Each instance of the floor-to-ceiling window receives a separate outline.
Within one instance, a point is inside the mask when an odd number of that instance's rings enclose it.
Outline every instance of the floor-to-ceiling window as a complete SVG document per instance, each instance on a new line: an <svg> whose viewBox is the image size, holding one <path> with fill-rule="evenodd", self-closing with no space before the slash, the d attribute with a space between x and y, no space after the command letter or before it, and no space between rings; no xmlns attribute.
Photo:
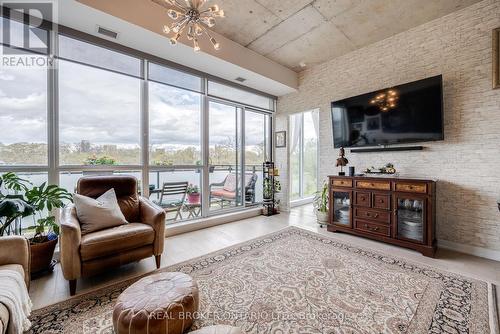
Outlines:
<svg viewBox="0 0 500 334"><path fill-rule="evenodd" d="M290 128L290 196L292 201L298 201L313 197L317 190L318 178L318 139L319 113L317 109L305 112L291 115L289 120Z"/></svg>
<svg viewBox="0 0 500 334"><path fill-rule="evenodd" d="M61 28L59 33L47 31L46 39L51 42L44 55L55 54L54 70L47 68L0 68L0 117L3 129L0 135L0 173L13 170L36 183L48 181L62 186L73 192L80 177L87 175L129 174L138 178L141 194L160 204L179 205L178 210L169 211L167 217L170 223L203 217L259 204L262 199L262 162L271 159L271 130L275 102L274 98L176 65L131 49L126 49L90 36ZM166 200L164 189L169 183L188 183L187 193ZM9 47L2 40L2 47ZM199 196L189 196L193 192Z"/></svg>

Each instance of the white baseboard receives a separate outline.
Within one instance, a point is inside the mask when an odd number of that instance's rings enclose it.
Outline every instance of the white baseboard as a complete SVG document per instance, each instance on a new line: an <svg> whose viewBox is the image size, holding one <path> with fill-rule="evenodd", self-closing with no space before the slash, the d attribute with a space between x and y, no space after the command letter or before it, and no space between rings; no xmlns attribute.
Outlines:
<svg viewBox="0 0 500 334"><path fill-rule="evenodd" d="M481 247L466 245L445 240L438 240L438 248L442 248L452 250L459 252L468 254L493 260L500 261L500 251L496 250L489 249Z"/></svg>

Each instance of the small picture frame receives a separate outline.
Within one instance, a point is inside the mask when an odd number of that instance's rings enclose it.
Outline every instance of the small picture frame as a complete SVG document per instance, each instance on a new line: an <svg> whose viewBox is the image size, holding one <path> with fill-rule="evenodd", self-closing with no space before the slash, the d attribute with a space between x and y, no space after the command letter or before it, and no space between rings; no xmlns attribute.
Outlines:
<svg viewBox="0 0 500 334"><path fill-rule="evenodd" d="M276 132L275 133L275 147L278 148L282 148L286 147L286 131L278 131Z"/></svg>
<svg viewBox="0 0 500 334"><path fill-rule="evenodd" d="M493 30L493 89L499 89L500 87L500 27L498 28Z"/></svg>

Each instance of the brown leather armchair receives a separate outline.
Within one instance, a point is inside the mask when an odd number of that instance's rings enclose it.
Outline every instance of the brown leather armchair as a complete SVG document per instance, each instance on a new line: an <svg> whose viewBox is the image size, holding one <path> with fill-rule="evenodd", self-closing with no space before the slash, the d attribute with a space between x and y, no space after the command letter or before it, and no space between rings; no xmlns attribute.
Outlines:
<svg viewBox="0 0 500 334"><path fill-rule="evenodd" d="M146 199L139 196L137 190L137 179L130 176L90 176L79 179L77 186L77 193L89 197L96 198L110 189L114 188L121 211L129 223L127 224L82 235L79 223L74 205L68 205L63 212L61 222L60 259L64 277L69 281L70 294L74 295L76 291L76 280L81 277L87 277L101 272L109 268L141 260L150 256L155 256L157 269L159 268L164 245L165 217L165 211Z"/></svg>
<svg viewBox="0 0 500 334"><path fill-rule="evenodd" d="M26 238L19 236L5 236L0 238L0 270L13 270L19 272L23 276L27 288L29 289L30 281L30 267L31 259L30 246L28 241ZM0 303L0 333L5 333L9 325L10 315L9 311L4 304Z"/></svg>

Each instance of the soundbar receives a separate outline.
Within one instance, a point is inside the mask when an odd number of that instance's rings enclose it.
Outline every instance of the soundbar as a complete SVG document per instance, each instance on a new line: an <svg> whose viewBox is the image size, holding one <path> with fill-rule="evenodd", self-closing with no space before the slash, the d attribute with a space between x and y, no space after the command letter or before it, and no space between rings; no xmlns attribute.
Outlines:
<svg viewBox="0 0 500 334"><path fill-rule="evenodd" d="M386 152L393 151L391 152L398 151L410 151L423 150L425 146L406 146L404 147L382 147L362 148L356 148L350 149L351 154L352 153L359 153L378 152Z"/></svg>

